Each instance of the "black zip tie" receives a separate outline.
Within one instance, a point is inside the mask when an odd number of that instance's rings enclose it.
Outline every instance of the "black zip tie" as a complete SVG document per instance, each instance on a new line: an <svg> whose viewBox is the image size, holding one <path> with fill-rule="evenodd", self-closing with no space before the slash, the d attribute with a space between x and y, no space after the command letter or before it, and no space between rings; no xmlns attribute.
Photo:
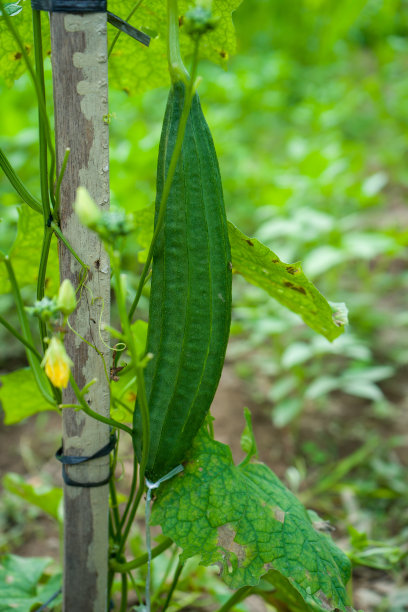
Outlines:
<svg viewBox="0 0 408 612"><path fill-rule="evenodd" d="M150 37L146 34L136 28L132 26L127 22L119 17L108 11L107 12L107 19L109 23L121 31L135 39L147 47L149 47L150 41Z"/></svg>
<svg viewBox="0 0 408 612"><path fill-rule="evenodd" d="M62 593L62 588L60 588L43 604L42 604L40 608L36 609L36 612L42 612L46 610L48 605L49 604L57 597Z"/></svg>
<svg viewBox="0 0 408 612"><path fill-rule="evenodd" d="M107 0L35 0L31 0L31 5L34 10L40 10L50 12L83 13L102 12L106 12L107 8Z"/></svg>
<svg viewBox="0 0 408 612"><path fill-rule="evenodd" d="M111 433L109 442L102 448L91 456L80 456L64 455L62 445L55 454L56 459L62 463L62 475L66 485L87 488L92 488L102 486L108 483L112 475L112 471L110 470L109 476L102 481L95 483L84 483L73 480L68 475L66 471L66 465L77 465L98 458L109 455L116 446L117 439L115 433Z"/></svg>
<svg viewBox="0 0 408 612"><path fill-rule="evenodd" d="M139 42L148 47L150 43L150 37L146 34L134 27L124 20L117 16L107 10L107 0L31 0L31 6L34 10L50 12L83 13L107 12L107 21L116 28L135 39Z"/></svg>

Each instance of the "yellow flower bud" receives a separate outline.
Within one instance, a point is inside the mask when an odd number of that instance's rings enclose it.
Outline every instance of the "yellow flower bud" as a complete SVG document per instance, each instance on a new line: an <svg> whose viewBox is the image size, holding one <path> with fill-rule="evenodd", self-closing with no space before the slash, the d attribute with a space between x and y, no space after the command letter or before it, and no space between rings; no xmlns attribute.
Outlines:
<svg viewBox="0 0 408 612"><path fill-rule="evenodd" d="M60 287L57 300L57 307L63 314L67 316L71 314L75 309L77 305L76 297L74 288L72 284L69 279L64 279Z"/></svg>
<svg viewBox="0 0 408 612"><path fill-rule="evenodd" d="M94 229L102 214L100 210L84 187L78 187L76 194L76 199L74 205L75 211L81 223L85 226Z"/></svg>
<svg viewBox="0 0 408 612"><path fill-rule="evenodd" d="M49 345L46 351L41 365L46 368L45 369L46 374L54 386L58 388L66 388L68 384L70 372L70 369L73 364L66 351L64 345L60 339L54 336L50 340Z"/></svg>

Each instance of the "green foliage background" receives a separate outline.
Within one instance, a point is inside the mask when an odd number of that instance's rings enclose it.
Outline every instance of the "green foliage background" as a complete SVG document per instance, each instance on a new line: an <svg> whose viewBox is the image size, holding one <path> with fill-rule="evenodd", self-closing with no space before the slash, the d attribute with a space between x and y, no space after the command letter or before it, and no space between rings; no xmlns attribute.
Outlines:
<svg viewBox="0 0 408 612"><path fill-rule="evenodd" d="M304 272L332 302L347 302L350 324L348 332L332 344L312 333L301 321L255 287L235 278L233 323L229 359L245 382L254 403L258 402L291 441L292 455L285 457L287 482L311 505L335 520L347 537L352 561L388 571L398 591L400 577L406 576L407 486L404 470L407 461L403 436L407 436L404 369L408 360L407 256L408 230L407 195L408 0L298 0L246 0L234 15L239 53L228 62L228 71L205 60L200 64L200 96L215 141L221 167L228 217L250 236L255 236L287 262L301 261ZM137 265L144 260L147 241L146 223L154 196L156 154L167 93L166 86L139 93L146 85L163 86L165 74L129 70L112 56L111 77L131 94L118 90L111 92L111 203L135 213L140 222L134 240L125 243L129 286L135 288ZM2 116L1 145L28 188L38 195L36 110L29 78L22 76L10 89L1 82ZM17 231L17 197L2 177L0 184L1 207L0 248L7 248ZM2 368L23 360L18 347L0 330ZM0 296L0 308L13 321L11 298L5 294ZM302 422L310 422L313 414L318 424L307 439L302 434ZM391 594L375 609L399 611ZM23 294L27 301L34 298L34 289L28 282ZM132 24L141 28L145 13L135 14ZM355 514L352 520L345 497L353 498ZM47 60L47 91L51 92L50 68ZM149 23L150 34L160 35L159 27ZM117 43L116 59L126 51ZM117 13L126 18L126 5Z"/></svg>

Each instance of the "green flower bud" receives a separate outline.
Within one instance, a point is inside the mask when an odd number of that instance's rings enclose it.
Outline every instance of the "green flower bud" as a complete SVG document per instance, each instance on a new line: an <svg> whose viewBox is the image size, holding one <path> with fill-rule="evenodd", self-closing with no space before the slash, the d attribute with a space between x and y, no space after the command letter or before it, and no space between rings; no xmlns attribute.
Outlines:
<svg viewBox="0 0 408 612"><path fill-rule="evenodd" d="M52 298L46 297L39 301L37 300L32 307L25 307L26 311L31 315L36 316L45 322L49 322L53 323L57 321L59 314L59 309L57 305L55 297Z"/></svg>
<svg viewBox="0 0 408 612"><path fill-rule="evenodd" d="M78 187L74 207L76 213L81 223L87 228L94 229L101 217L102 213L97 206L87 191L85 187Z"/></svg>
<svg viewBox="0 0 408 612"><path fill-rule="evenodd" d="M60 287L57 299L57 306L60 311L66 316L70 315L75 309L77 305L76 296L74 288L72 284L69 279L64 279Z"/></svg>
<svg viewBox="0 0 408 612"><path fill-rule="evenodd" d="M215 29L218 20L212 16L211 9L204 6L196 6L196 7L188 11L185 16L185 30L187 34L193 37L199 37L206 33Z"/></svg>
<svg viewBox="0 0 408 612"><path fill-rule="evenodd" d="M127 235L133 231L134 225L133 217L131 215L127 215L123 210L111 210L103 213L95 230L103 241L114 244L116 240Z"/></svg>

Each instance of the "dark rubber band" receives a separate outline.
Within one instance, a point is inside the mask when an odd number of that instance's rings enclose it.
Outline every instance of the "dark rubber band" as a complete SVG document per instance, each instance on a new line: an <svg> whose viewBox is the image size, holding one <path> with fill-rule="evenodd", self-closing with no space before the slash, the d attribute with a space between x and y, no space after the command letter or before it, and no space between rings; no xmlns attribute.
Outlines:
<svg viewBox="0 0 408 612"><path fill-rule="evenodd" d="M115 449L117 440L115 433L111 433L109 443L91 456L80 456L64 455L62 446L59 448L55 455L56 459L62 463L62 475L66 485L87 488L92 488L102 486L108 483L112 475L111 471L108 477L103 480L96 483L84 483L73 480L68 475L66 471L66 465L76 465L108 455Z"/></svg>
<svg viewBox="0 0 408 612"><path fill-rule="evenodd" d="M102 12L106 12L107 8L107 0L35 0L31 0L32 9L50 12L82 13Z"/></svg>

